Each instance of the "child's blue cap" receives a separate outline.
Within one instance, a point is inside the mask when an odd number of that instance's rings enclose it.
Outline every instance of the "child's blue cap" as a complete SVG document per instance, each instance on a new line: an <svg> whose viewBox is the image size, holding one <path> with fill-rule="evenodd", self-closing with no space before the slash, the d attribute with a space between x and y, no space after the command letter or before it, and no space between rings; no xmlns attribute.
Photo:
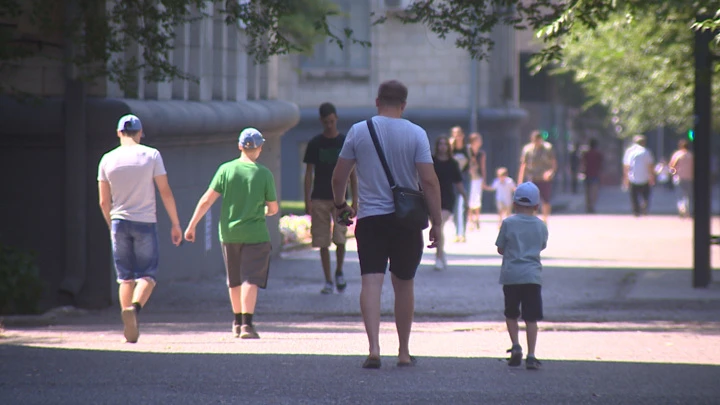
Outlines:
<svg viewBox="0 0 720 405"><path fill-rule="evenodd" d="M254 128L245 128L240 134L238 141L240 146L244 149L254 149L258 148L264 144L265 140L260 131Z"/></svg>
<svg viewBox="0 0 720 405"><path fill-rule="evenodd" d="M539 205L540 199L540 195L538 187L534 183L530 182L526 182L519 185L516 189L514 195L514 201L517 205L529 207L533 207Z"/></svg>

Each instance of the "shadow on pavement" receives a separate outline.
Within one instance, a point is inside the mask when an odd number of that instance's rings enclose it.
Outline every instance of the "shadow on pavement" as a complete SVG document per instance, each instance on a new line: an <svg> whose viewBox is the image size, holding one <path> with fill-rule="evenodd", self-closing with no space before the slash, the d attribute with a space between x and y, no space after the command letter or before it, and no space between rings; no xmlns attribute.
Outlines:
<svg viewBox="0 0 720 405"><path fill-rule="evenodd" d="M377 371L359 368L363 357L330 355L168 354L52 349L2 345L0 349L0 404L165 404L411 404L633 404L717 404L720 367L704 365L569 361L545 361L541 371L528 371L523 368L511 369L501 360L486 358L422 357L415 368L397 368L392 357L383 358L383 367Z"/></svg>

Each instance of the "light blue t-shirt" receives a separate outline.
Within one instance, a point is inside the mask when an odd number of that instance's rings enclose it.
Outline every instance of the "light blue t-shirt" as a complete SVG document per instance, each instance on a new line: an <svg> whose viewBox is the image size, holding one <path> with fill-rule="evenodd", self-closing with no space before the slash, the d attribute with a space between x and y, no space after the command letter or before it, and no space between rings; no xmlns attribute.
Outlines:
<svg viewBox="0 0 720 405"><path fill-rule="evenodd" d="M506 285L515 284L543 284L541 275L542 267L540 256L541 251L546 248L548 237L548 230L546 224L540 219L534 215L516 214L505 219L502 223L496 242L497 247L504 249L500 278L500 284Z"/></svg>
<svg viewBox="0 0 720 405"><path fill-rule="evenodd" d="M646 148L637 144L635 144L628 148L623 157L623 164L628 167L628 179L630 183L641 185L649 182L651 174L651 168L654 164L654 159L652 153Z"/></svg>
<svg viewBox="0 0 720 405"><path fill-rule="evenodd" d="M361 121L353 125L347 135L339 156L344 159L355 160L358 182L359 211L357 218L389 214L394 212L394 205L392 191L365 121ZM377 135L395 182L401 187L417 189L419 180L415 163L433 163L427 132L419 126L405 119L375 116L373 120Z"/></svg>

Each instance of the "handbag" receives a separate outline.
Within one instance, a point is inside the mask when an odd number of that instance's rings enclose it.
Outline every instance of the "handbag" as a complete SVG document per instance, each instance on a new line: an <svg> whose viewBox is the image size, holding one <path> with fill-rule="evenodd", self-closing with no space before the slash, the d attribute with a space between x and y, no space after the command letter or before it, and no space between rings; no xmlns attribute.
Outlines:
<svg viewBox="0 0 720 405"><path fill-rule="evenodd" d="M366 121L374 145L387 177L393 196L395 211L395 216L398 224L403 227L410 230L422 230L428 227L429 212L424 194L421 190L416 190L398 186L395 182L390 170L383 151L378 139L377 134L372 119Z"/></svg>

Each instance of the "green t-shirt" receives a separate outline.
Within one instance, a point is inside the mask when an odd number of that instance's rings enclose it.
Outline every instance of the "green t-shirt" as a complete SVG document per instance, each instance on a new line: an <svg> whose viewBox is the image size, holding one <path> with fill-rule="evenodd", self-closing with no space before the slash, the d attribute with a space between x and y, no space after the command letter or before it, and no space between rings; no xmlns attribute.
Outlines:
<svg viewBox="0 0 720 405"><path fill-rule="evenodd" d="M246 162L236 159L220 166L209 187L223 196L219 225L219 238L222 243L259 243L271 241L266 224L265 209L266 201L277 201L274 178L272 172L266 167L257 163Z"/></svg>

